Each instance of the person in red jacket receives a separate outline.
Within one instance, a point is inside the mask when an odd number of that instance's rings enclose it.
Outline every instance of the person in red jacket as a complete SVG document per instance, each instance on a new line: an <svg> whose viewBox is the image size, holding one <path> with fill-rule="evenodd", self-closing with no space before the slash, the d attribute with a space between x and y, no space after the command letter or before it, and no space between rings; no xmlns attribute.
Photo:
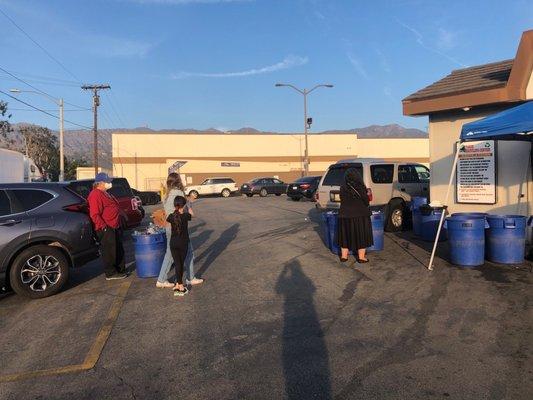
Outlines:
<svg viewBox="0 0 533 400"><path fill-rule="evenodd" d="M93 188L88 197L89 214L94 226L96 234L100 243L106 280L122 279L126 278L124 252L121 236L121 212L118 202L112 195L106 191L112 187L112 179L105 173L98 173L95 178Z"/></svg>

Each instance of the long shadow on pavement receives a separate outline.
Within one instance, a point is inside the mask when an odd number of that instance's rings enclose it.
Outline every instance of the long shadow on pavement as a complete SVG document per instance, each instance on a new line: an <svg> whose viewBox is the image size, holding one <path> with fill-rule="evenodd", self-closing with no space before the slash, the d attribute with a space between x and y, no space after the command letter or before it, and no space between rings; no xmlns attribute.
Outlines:
<svg viewBox="0 0 533 400"><path fill-rule="evenodd" d="M229 227L229 228L222 232L218 239L217 239L204 251L200 255L196 257L197 262L198 261L205 259L205 260L202 264L201 268L198 269L196 275L198 277L202 277L202 276L217 258L228 246L236 237L239 230L240 224L236 223Z"/></svg>
<svg viewBox="0 0 533 400"><path fill-rule="evenodd" d="M278 279L276 286L276 292L284 297L284 317L282 352L282 356L286 395L288 399L332 399L328 352L324 337L324 333L318 319L313 297L316 289L313 283L304 273L298 260L294 260L285 266Z"/></svg>

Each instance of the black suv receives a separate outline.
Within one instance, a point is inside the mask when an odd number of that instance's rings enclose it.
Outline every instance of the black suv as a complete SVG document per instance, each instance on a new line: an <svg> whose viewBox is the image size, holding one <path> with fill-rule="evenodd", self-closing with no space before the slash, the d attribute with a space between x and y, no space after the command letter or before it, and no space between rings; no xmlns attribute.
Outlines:
<svg viewBox="0 0 533 400"><path fill-rule="evenodd" d="M17 293L32 298L41 298L57 293L67 281L70 267L80 266L98 257L99 253L93 235L93 228L87 212L87 206L84 199L69 189L62 183L14 183L12 184L0 184L0 289L5 290L10 287Z"/></svg>

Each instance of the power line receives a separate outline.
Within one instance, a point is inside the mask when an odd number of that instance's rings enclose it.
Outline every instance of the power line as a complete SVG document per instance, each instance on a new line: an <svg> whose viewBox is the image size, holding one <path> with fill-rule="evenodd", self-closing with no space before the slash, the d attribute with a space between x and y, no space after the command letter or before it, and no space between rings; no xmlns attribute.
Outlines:
<svg viewBox="0 0 533 400"><path fill-rule="evenodd" d="M105 95L107 100L108 100L112 110L117 118L118 122L124 127L125 127L125 125L122 119L118 113L112 101L110 95L109 97L105 91L104 94Z"/></svg>
<svg viewBox="0 0 533 400"><path fill-rule="evenodd" d="M0 93L4 94L4 95L9 97L14 100L27 106L37 111L39 111L45 114L54 118L59 119L59 117L35 106L17 98L17 97L11 95L1 90L0 89ZM83 125L64 119L64 121L72 125L73 125L86 129L93 129L89 127L84 125Z"/></svg>
<svg viewBox="0 0 533 400"><path fill-rule="evenodd" d="M41 111L39 110L30 109L24 108L14 108L10 107L9 110L12 111L32 111L30 112L37 111ZM79 112L90 111L93 109L89 108L85 108L87 109L66 109L63 111L75 112ZM52 109L43 109L41 110L46 111L53 112L58 110Z"/></svg>
<svg viewBox="0 0 533 400"><path fill-rule="evenodd" d="M66 83L50 81L43 80L31 78L26 78L26 80L30 82L37 83L50 86L74 87L78 87L79 85L75 83ZM5 75L1 75L1 80L6 80L15 81L16 79L9 77Z"/></svg>
<svg viewBox="0 0 533 400"><path fill-rule="evenodd" d="M21 27L1 9L0 8L0 13L4 15L5 19L6 18L18 29L29 39L37 46L55 62L65 71L71 76L79 83L81 83L80 79L68 69L47 50L30 36L25 30Z"/></svg>

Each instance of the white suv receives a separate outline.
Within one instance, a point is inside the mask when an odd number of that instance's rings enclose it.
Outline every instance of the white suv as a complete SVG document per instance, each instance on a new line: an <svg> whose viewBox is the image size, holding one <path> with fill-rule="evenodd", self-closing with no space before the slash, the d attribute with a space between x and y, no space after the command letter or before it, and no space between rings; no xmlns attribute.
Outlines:
<svg viewBox="0 0 533 400"><path fill-rule="evenodd" d="M238 188L235 182L232 178L224 177L217 177L213 178L209 178L205 180L199 185L191 185L186 187L185 190L186 195L190 195L191 197L196 198L203 195L213 195L217 194L223 197L229 197L233 193L237 192Z"/></svg>

